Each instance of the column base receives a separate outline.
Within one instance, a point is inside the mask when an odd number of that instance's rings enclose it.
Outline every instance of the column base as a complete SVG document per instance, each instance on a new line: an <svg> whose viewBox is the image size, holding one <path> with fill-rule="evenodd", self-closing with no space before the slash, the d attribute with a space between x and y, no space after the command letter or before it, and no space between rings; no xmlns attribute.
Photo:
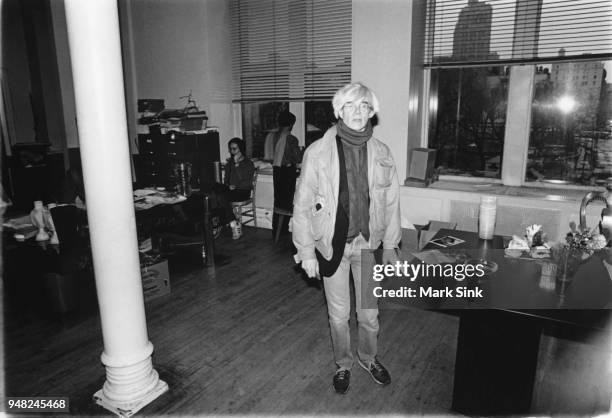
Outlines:
<svg viewBox="0 0 612 418"><path fill-rule="evenodd" d="M161 380L158 380L157 384L146 394L139 400L131 402L120 402L108 399L104 394L103 388L95 393L93 397L96 403L104 408L121 417L130 417L164 393L169 389L167 383Z"/></svg>

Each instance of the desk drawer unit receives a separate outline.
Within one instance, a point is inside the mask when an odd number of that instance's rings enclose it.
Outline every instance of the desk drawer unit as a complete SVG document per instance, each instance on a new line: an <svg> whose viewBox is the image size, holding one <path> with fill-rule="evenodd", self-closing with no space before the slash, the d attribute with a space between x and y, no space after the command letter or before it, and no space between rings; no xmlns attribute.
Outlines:
<svg viewBox="0 0 612 418"><path fill-rule="evenodd" d="M139 155L135 157L135 163L137 178L140 187L164 187L172 189L177 182L173 169L175 164L188 163L192 164L192 180L191 184L193 188L200 188L202 184L210 183L214 178L214 173L211 169L211 163L220 159L218 131L210 130L205 133L199 134L186 134L178 132L165 134L142 134L138 136L139 148Z"/></svg>

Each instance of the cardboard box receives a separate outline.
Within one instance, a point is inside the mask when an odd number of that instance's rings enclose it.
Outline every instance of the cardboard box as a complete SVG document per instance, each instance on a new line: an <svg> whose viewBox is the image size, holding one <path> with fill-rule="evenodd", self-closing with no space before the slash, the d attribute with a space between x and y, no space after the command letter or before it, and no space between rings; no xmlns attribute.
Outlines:
<svg viewBox="0 0 612 418"><path fill-rule="evenodd" d="M169 278L168 261L164 260L151 265L146 265L141 267L141 274L144 297L145 302L170 293L170 282Z"/></svg>

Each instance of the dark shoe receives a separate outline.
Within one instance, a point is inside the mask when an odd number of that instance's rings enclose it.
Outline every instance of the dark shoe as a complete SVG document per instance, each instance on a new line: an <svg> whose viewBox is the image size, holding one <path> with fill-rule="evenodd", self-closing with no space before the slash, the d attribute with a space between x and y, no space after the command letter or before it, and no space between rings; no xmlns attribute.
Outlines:
<svg viewBox="0 0 612 418"><path fill-rule="evenodd" d="M343 394L347 393L349 388L350 382L350 370L345 369L341 369L336 371L333 380L333 386L337 394Z"/></svg>
<svg viewBox="0 0 612 418"><path fill-rule="evenodd" d="M388 372L384 366L379 362L376 357L369 367L365 364L358 358L359 365L363 368L369 373L376 383L383 385L387 385L391 382L391 378Z"/></svg>

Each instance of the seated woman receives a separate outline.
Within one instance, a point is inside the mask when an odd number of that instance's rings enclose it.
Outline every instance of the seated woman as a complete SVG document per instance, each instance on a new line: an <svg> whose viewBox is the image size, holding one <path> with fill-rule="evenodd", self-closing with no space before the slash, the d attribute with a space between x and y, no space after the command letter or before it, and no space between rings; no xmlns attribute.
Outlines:
<svg viewBox="0 0 612 418"><path fill-rule="evenodd" d="M217 200L217 204L221 211L219 214L221 218L219 223L222 225L229 223L232 229L232 239L238 239L242 235L241 228L240 218L239 214L233 212L231 203L246 200L250 198L252 187L252 182L255 171L255 167L252 161L245 156L245 144L243 140L239 138L232 138L228 143L228 149L231 157L227 159L225 167L225 175L224 184L215 184L214 189Z"/></svg>

